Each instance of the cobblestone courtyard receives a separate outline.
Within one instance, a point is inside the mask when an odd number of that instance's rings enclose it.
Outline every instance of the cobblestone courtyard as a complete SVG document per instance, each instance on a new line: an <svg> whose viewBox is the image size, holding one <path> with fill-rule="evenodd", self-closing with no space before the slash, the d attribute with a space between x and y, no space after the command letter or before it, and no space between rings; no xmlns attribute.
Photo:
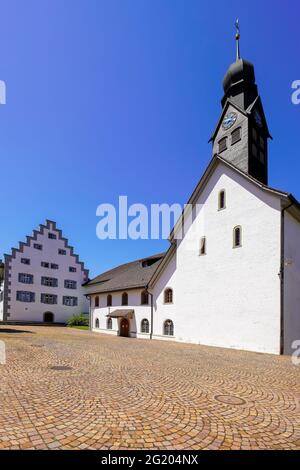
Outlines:
<svg viewBox="0 0 300 470"><path fill-rule="evenodd" d="M113 337L77 330L55 327L12 327L0 327L0 339L6 343L7 365L0 365L0 449L126 449L130 448L167 449L300 449L300 367L293 366L290 358L211 348L201 346Z"/></svg>

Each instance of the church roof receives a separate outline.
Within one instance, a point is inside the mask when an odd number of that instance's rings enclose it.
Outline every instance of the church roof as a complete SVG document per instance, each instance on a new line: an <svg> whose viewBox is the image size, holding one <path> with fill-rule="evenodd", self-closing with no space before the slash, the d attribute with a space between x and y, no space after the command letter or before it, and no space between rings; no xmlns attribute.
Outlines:
<svg viewBox="0 0 300 470"><path fill-rule="evenodd" d="M176 250L176 245L174 242L174 235L182 220L182 215L175 225L169 237L171 244L167 252L158 254L121 265L101 274L83 285L87 287L94 287L93 293L103 293L143 287L153 286L155 282L164 268L168 263ZM254 184L263 190L281 198L283 202L283 207L290 208L300 221L300 203L296 200L292 194L273 188L262 183L253 177L239 169L229 162L216 154L212 159L209 164L187 203L188 205L193 206L197 201L200 193L206 184L212 173L218 164L222 163Z"/></svg>
<svg viewBox="0 0 300 470"><path fill-rule="evenodd" d="M270 193L280 198L283 202L283 208L289 209L294 217L295 217L300 221L300 204L294 196L290 193L277 189L271 187L262 183L247 173L244 172L217 154L212 159L206 169L202 177L198 183L187 203L186 206L193 207L196 203L202 190L205 186L208 180L218 164L222 163L243 177L262 189L262 190ZM171 241L171 245L165 255L162 261L154 273L149 282L149 286L152 287L157 279L159 275L170 260L176 250L176 244L174 241L176 231L182 227L182 221L183 213L182 213L170 234L169 239Z"/></svg>
<svg viewBox="0 0 300 470"><path fill-rule="evenodd" d="M149 257L136 260L116 267L99 275L85 284L86 287L94 287L93 292L102 293L137 288L143 288L147 286L153 274L159 265L165 254L166 253L161 253Z"/></svg>

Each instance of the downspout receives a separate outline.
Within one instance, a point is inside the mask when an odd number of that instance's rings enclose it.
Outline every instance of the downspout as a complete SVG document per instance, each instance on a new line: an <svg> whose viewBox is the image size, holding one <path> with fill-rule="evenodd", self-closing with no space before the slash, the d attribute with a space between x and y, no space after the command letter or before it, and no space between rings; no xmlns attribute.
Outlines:
<svg viewBox="0 0 300 470"><path fill-rule="evenodd" d="M89 331L92 331L92 320L91 309L92 311L91 306L91 295L86 295L86 296L89 300Z"/></svg>
<svg viewBox="0 0 300 470"><path fill-rule="evenodd" d="M281 210L281 251L280 276L280 355L284 355L284 313L285 293L284 289L285 273L285 211L291 207L294 204L292 203L286 207Z"/></svg>

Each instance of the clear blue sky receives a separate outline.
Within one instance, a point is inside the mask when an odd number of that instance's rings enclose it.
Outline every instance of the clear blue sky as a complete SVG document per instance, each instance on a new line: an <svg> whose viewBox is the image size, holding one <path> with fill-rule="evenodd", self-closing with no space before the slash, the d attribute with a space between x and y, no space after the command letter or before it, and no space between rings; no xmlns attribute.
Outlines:
<svg viewBox="0 0 300 470"><path fill-rule="evenodd" d="M234 20L239 15L242 29L241 55L255 63L257 81L274 141L270 145L270 185L292 192L300 200L299 176L300 172L299 150L300 106L291 105L291 82L300 78L299 23L300 5L298 0L253 0L247 3L236 0L219 1L179 0L0 0L0 79L7 83L7 104L0 107L1 203L0 257L47 218L55 219L90 270L92 276L114 265L164 250L169 244L165 241L101 241L96 238L96 206L103 202L115 203L119 195L128 195L130 203L185 203L211 157L211 148L207 142L219 116L223 74L235 57Z"/></svg>

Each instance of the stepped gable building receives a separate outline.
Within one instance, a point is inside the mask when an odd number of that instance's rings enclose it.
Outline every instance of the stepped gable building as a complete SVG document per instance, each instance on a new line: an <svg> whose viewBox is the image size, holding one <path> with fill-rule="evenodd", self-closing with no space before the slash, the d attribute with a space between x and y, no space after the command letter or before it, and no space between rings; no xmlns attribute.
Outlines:
<svg viewBox="0 0 300 470"><path fill-rule="evenodd" d="M19 242L19 248L13 248L11 254L5 255L4 263L0 264L0 321L66 323L71 316L78 313L87 313L89 307L82 284L88 280L88 271L75 253L73 247L69 246L68 241L57 227L54 221L47 220L44 225L40 225L39 230L34 230L32 236L27 236L26 242Z"/></svg>

